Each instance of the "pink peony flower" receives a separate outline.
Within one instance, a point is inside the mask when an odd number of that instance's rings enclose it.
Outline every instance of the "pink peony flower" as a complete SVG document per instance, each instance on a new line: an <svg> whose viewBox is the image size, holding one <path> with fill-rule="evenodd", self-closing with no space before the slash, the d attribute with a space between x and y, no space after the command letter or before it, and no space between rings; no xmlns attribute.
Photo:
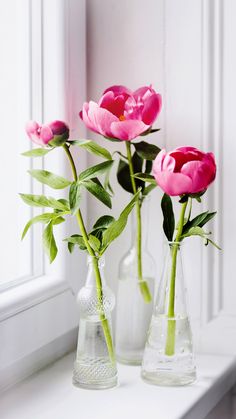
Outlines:
<svg viewBox="0 0 236 419"><path fill-rule="evenodd" d="M103 94L98 104L92 101L84 103L82 111L80 113L81 118L89 129L104 136L122 140L129 141L135 138L149 129L156 119L160 112L161 108L161 95L155 92L154 88L145 86L140 88L133 92L124 86L110 86Z"/></svg>
<svg viewBox="0 0 236 419"><path fill-rule="evenodd" d="M39 125L37 122L33 121L29 121L26 125L26 132L30 139L35 143L42 146L45 146L52 140L56 137L69 138L69 128L65 122L56 120L46 125Z"/></svg>
<svg viewBox="0 0 236 419"><path fill-rule="evenodd" d="M164 149L159 153L154 161L153 168L153 174L158 184L165 193L171 196L174 196L186 194L194 194L202 192L214 181L216 174L216 167L214 155L213 153L204 153L193 147L180 147L168 153Z"/></svg>

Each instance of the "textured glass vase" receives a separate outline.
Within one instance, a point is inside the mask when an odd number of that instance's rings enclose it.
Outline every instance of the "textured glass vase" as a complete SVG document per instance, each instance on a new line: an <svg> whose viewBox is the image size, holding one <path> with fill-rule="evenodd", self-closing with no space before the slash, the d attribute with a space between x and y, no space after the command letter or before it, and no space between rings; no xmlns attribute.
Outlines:
<svg viewBox="0 0 236 419"><path fill-rule="evenodd" d="M73 379L73 384L77 386L92 389L102 389L116 386L117 382L117 374L116 363L114 355L112 335L111 314L115 304L115 299L113 293L106 285L103 273L104 264L104 260L99 260L98 266L102 283L102 290L97 286L96 277L94 273L94 258L88 257L88 272L85 285L80 291L77 298L80 311L80 316L78 340L76 359L74 364Z"/></svg>
<svg viewBox="0 0 236 419"><path fill-rule="evenodd" d="M152 297L150 302L145 302L144 298L141 291L141 284L138 278L137 261L137 223L135 210L133 210L132 217L132 234L131 247L128 252L124 255L119 265L119 274L117 298L116 313L116 350L117 360L122 363L133 365L141 365L146 339L153 308L153 300L156 269L154 260L149 252L147 247L148 227L148 211L149 203L147 198L143 203L141 209L142 231L142 263L143 283L146 282Z"/></svg>
<svg viewBox="0 0 236 419"><path fill-rule="evenodd" d="M196 372L193 353L191 329L186 304L186 290L184 282L181 255L180 243L169 242L167 245L165 263L161 281L159 285L153 313L144 354L141 374L143 379L148 382L158 385L184 385L192 383L196 377Z"/></svg>

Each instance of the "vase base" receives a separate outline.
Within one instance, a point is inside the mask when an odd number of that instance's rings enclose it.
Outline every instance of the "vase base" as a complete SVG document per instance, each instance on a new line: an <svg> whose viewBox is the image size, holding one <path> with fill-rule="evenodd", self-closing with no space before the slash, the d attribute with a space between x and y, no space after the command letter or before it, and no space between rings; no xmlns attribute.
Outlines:
<svg viewBox="0 0 236 419"><path fill-rule="evenodd" d="M74 363L73 375L73 379L72 381L75 386L78 387L90 389L105 389L115 387L117 384L117 374L116 365L102 358L94 358L82 357Z"/></svg>
<svg viewBox="0 0 236 419"><path fill-rule="evenodd" d="M102 390L112 388L117 386L118 384L117 376L112 379L100 382L87 382L77 381L73 376L73 378L72 382L75 387L80 388L92 390Z"/></svg>
<svg viewBox="0 0 236 419"><path fill-rule="evenodd" d="M160 386L183 386L188 385L192 383L196 380L196 371L195 369L191 371L183 373L181 372L176 372L158 371L152 372L142 371L141 376L144 381L150 384Z"/></svg>

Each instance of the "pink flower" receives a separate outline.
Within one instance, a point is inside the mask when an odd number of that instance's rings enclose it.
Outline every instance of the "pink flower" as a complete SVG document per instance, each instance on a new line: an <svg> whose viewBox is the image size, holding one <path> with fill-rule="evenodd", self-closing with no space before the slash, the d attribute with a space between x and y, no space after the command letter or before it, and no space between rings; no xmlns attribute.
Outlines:
<svg viewBox="0 0 236 419"><path fill-rule="evenodd" d="M174 196L188 194L194 194L202 192L214 181L216 174L216 167L214 155L213 153L204 153L193 147L180 147L168 153L163 149L157 156L153 165L153 174L158 184L167 195Z"/></svg>
<svg viewBox="0 0 236 419"><path fill-rule="evenodd" d="M42 146L46 146L50 141L56 138L67 139L69 138L69 128L65 122L56 120L46 125L39 125L37 122L33 121L29 121L26 125L26 130L27 134L32 141L37 144Z"/></svg>
<svg viewBox="0 0 236 419"><path fill-rule="evenodd" d="M124 86L110 86L103 94L98 104L92 101L84 103L82 111L80 113L81 118L89 129L106 137L129 141L135 138L149 129L155 121L161 110L161 95L156 93L152 87L145 86L140 88L133 92Z"/></svg>

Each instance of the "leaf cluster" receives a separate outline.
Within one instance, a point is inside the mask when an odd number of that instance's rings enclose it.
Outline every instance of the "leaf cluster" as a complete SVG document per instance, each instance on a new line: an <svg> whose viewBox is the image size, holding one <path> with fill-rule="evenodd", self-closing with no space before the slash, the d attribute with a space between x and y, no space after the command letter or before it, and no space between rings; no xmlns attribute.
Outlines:
<svg viewBox="0 0 236 419"><path fill-rule="evenodd" d="M217 248L220 249L218 245L209 238L210 232L206 232L203 228L216 214L216 212L211 212L207 211L202 213L191 219L190 218L190 214L187 220L185 218L181 236L180 235L179 241L183 241L185 238L193 236L199 236L204 239L206 246L210 243ZM161 205L163 216L163 229L165 234L168 241L174 241L175 222L175 218L173 208L172 201L169 195L164 194L162 198ZM177 227L178 230L178 224Z"/></svg>
<svg viewBox="0 0 236 419"><path fill-rule="evenodd" d="M160 151L160 149L155 145L143 141L136 143L131 143L134 148L134 151L132 155L132 162L134 173L134 177L136 189L141 188L142 196L143 197L147 196L157 185L154 177L150 175L152 168L152 162ZM127 161L122 154L119 163L117 173L117 179L119 184L128 192L133 194L133 191L131 179L129 166ZM152 183L152 185L146 185L146 183Z"/></svg>

